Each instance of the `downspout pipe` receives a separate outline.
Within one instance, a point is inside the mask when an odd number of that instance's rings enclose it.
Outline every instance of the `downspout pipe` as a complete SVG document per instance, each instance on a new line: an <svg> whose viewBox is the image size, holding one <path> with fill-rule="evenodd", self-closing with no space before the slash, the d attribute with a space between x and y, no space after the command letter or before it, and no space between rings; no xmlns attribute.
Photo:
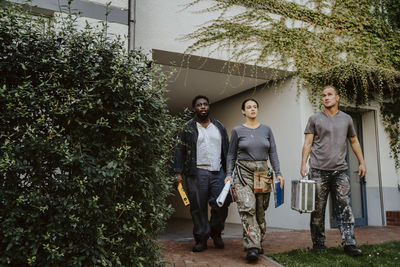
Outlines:
<svg viewBox="0 0 400 267"><path fill-rule="evenodd" d="M381 211L381 216L382 226L384 226L386 225L385 218L385 210L384 206L383 187L381 171L380 152L379 140L378 123L378 117L376 109L374 112L375 132L376 143L377 157L378 176L379 188L380 201Z"/></svg>
<svg viewBox="0 0 400 267"><path fill-rule="evenodd" d="M129 52L135 49L135 34L136 14L136 0L129 0L128 9L128 52Z"/></svg>

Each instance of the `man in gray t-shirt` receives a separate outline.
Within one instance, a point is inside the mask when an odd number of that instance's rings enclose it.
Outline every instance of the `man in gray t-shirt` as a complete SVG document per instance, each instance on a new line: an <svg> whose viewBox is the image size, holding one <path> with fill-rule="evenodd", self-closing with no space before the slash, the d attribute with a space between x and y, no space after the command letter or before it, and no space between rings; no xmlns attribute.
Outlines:
<svg viewBox="0 0 400 267"><path fill-rule="evenodd" d="M366 173L366 168L360 144L356 135L351 117L347 114L338 110L338 102L340 98L338 90L332 86L327 86L322 89L322 100L324 109L316 113L310 117L305 130L305 139L302 151L302 159L300 172L303 177L309 174L306 166L309 156L310 178L316 182L316 201L315 205L316 209L311 215L311 219L310 226L314 250L325 250L325 236L324 232L325 210L328 196L330 192L334 195L334 207L336 218L339 223L339 229L341 233L345 253L351 256L358 256L362 255L362 251L356 248L356 241L354 235L354 218L350 204L350 182L347 173L346 150L346 140L348 139L351 147L355 154L359 162L359 175L362 179Z"/></svg>
<svg viewBox="0 0 400 267"><path fill-rule="evenodd" d="M339 110L334 116L328 115L325 111L321 110L310 117L304 133L314 135L313 143L312 144L309 163L310 167L322 170L347 170L346 153L346 139L351 138L356 136L355 130L354 130L352 118L347 114Z"/></svg>

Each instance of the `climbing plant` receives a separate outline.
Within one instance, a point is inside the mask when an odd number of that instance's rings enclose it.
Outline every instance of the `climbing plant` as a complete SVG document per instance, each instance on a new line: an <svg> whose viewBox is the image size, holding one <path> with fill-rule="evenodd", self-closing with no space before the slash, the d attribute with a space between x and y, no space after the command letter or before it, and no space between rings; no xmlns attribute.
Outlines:
<svg viewBox="0 0 400 267"><path fill-rule="evenodd" d="M395 161L396 168L400 167L399 97L400 65L400 2L396 0L287 0L216 0L207 8L200 12L220 12L220 15L186 36L187 40L193 40L192 45L187 49L187 53L191 54L202 49L211 47L216 50L224 50L230 53L230 61L250 63L258 66L271 67L276 70L282 69L291 70L300 78L301 88L307 88L310 100L316 107L319 98L321 86L328 84L336 86L341 92L343 98L349 102L357 105L367 104L373 99L380 101L382 117L388 134L390 138L391 154ZM187 7L191 8L205 0L194 0Z"/></svg>

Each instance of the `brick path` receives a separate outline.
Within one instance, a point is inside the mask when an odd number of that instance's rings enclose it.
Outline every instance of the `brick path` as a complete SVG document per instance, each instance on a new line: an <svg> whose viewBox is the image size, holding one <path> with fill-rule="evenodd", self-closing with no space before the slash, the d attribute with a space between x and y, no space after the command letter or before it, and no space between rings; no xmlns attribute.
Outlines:
<svg viewBox="0 0 400 267"><path fill-rule="evenodd" d="M169 262L169 266L179 267L222 266L277 266L266 257L261 257L257 264L247 264L245 258L246 254L243 250L241 238L224 238L225 245L225 249L222 250L214 248L211 238L208 242L208 250L200 253L195 253L191 252L193 241L182 241L160 240L161 244L166 248L163 251L164 260ZM311 247L312 245L310 238L310 234L308 230L295 230L297 231L275 232L268 233L263 243L264 250L266 254L277 253L288 251L295 249ZM400 242L400 227L396 226L389 226L385 227L357 227L355 231L356 237L358 244L373 244L396 240ZM338 229L330 229L325 231L327 237L326 244L328 247L340 245L341 241Z"/></svg>

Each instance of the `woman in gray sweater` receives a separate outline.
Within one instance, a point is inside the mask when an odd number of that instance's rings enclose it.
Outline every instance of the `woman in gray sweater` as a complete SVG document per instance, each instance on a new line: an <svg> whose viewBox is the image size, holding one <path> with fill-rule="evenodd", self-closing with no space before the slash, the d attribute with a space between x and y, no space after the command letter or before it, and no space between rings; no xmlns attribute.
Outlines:
<svg viewBox="0 0 400 267"><path fill-rule="evenodd" d="M246 259L251 262L258 261L258 254L264 253L261 244L266 232L265 211L269 206L270 192L254 193L254 182L259 173L267 173L269 170L267 162L269 159L278 181L280 181L283 189L284 180L281 171L274 137L270 127L259 123L257 120L259 106L257 101L253 99L246 99L242 104L242 113L246 118L246 122L242 125L237 126L232 130L227 159L227 175L225 182L229 180L235 186L236 201L243 228L243 244L247 254Z"/></svg>

